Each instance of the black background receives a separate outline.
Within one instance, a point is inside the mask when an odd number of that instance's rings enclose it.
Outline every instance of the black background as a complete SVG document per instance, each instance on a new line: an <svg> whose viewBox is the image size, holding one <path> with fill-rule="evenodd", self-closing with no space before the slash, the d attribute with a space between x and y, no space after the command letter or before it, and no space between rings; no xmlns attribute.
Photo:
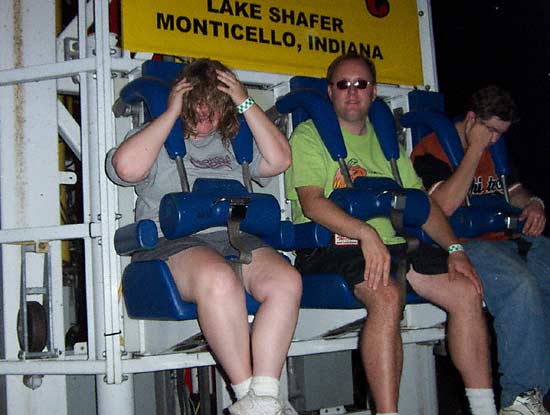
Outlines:
<svg viewBox="0 0 550 415"><path fill-rule="evenodd" d="M447 111L453 115L461 113L467 97L479 87L489 83L496 83L510 90L520 110L521 120L506 134L510 157L519 170L520 179L526 187L541 197L550 205L550 167L548 161L550 154L550 44L550 1L544 0L491 0L431 0L439 89L445 96Z"/></svg>
<svg viewBox="0 0 550 415"><path fill-rule="evenodd" d="M550 205L550 0L431 0L435 41L436 59L440 92L445 95L447 111L453 115L461 113L467 97L479 87L489 83L495 83L507 88L513 95L521 113L521 119L507 134L509 156L518 168L521 180L526 187L545 200L546 206ZM457 376L453 379L444 365L450 363L440 359L438 363L441 405L445 403L452 406L452 399L459 400L456 396L456 387L452 388L453 382L460 382ZM463 410L452 413L467 413L466 399L462 397ZM546 236L550 234L547 223ZM451 413L445 408L442 413Z"/></svg>

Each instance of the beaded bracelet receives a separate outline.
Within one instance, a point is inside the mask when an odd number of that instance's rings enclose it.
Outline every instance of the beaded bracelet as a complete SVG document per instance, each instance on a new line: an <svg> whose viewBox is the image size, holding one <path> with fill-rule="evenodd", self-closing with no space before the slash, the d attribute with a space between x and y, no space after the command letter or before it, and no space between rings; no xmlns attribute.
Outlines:
<svg viewBox="0 0 550 415"><path fill-rule="evenodd" d="M249 97L239 105L237 107L237 112L240 114L242 114L247 110L255 103L253 99L250 97Z"/></svg>
<svg viewBox="0 0 550 415"><path fill-rule="evenodd" d="M462 244L458 244L458 243L456 244L451 244L448 248L448 253L451 254L455 252L462 251L464 251L464 248Z"/></svg>
<svg viewBox="0 0 550 415"><path fill-rule="evenodd" d="M529 202L534 202L532 201L538 202L542 207L544 211L545 209L545 205L544 201L540 198L536 196L533 196L529 198Z"/></svg>

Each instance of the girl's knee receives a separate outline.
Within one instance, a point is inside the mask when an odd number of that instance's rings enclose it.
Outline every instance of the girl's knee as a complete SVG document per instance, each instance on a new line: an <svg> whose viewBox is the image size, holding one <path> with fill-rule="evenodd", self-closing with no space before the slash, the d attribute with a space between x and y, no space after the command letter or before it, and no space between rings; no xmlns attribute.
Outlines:
<svg viewBox="0 0 550 415"><path fill-rule="evenodd" d="M301 298L302 294L302 278L300 273L293 267L288 267L285 273L285 280L284 284L292 295L293 297L297 298Z"/></svg>
<svg viewBox="0 0 550 415"><path fill-rule="evenodd" d="M222 300L237 295L243 291L243 287L242 284L229 264L219 263L215 263L205 267L195 274L195 284L200 295Z"/></svg>
<svg viewBox="0 0 550 415"><path fill-rule="evenodd" d="M294 300L294 302L299 303L302 295L302 280L301 275L293 266L285 266L280 269L275 278L269 279L269 288L266 290L269 295L281 295L288 299Z"/></svg>

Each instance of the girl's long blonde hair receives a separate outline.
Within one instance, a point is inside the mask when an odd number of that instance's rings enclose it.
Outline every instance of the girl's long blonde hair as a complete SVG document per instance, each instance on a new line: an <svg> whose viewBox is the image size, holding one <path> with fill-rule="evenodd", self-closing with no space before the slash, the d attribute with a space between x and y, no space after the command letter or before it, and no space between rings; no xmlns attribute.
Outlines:
<svg viewBox="0 0 550 415"><path fill-rule="evenodd" d="M219 118L217 130L221 133L223 143L228 146L231 139L233 139L237 133L239 128L236 107L229 95L217 89L220 82L217 78L216 69L221 71L230 72L228 68L219 61L205 58L200 58L186 65L175 81L176 82L184 78L193 85L193 89L184 95L183 100L183 107L181 115L184 124L185 138L195 135L195 128L198 122L197 107L203 104L209 108L211 119L217 115Z"/></svg>

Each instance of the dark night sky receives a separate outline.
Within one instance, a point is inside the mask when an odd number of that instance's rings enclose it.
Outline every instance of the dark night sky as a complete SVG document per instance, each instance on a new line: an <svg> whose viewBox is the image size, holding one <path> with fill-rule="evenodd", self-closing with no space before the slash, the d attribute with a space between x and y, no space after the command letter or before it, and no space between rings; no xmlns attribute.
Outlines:
<svg viewBox="0 0 550 415"><path fill-rule="evenodd" d="M460 113L464 102L475 89L489 83L499 84L511 91L520 109L521 121L511 129L508 135L508 146L511 158L518 167L522 182L550 205L550 127L548 123L550 116L550 3L545 0L520 1L504 0L431 0L432 7L439 85L439 90L445 95L447 111L452 114Z"/></svg>

